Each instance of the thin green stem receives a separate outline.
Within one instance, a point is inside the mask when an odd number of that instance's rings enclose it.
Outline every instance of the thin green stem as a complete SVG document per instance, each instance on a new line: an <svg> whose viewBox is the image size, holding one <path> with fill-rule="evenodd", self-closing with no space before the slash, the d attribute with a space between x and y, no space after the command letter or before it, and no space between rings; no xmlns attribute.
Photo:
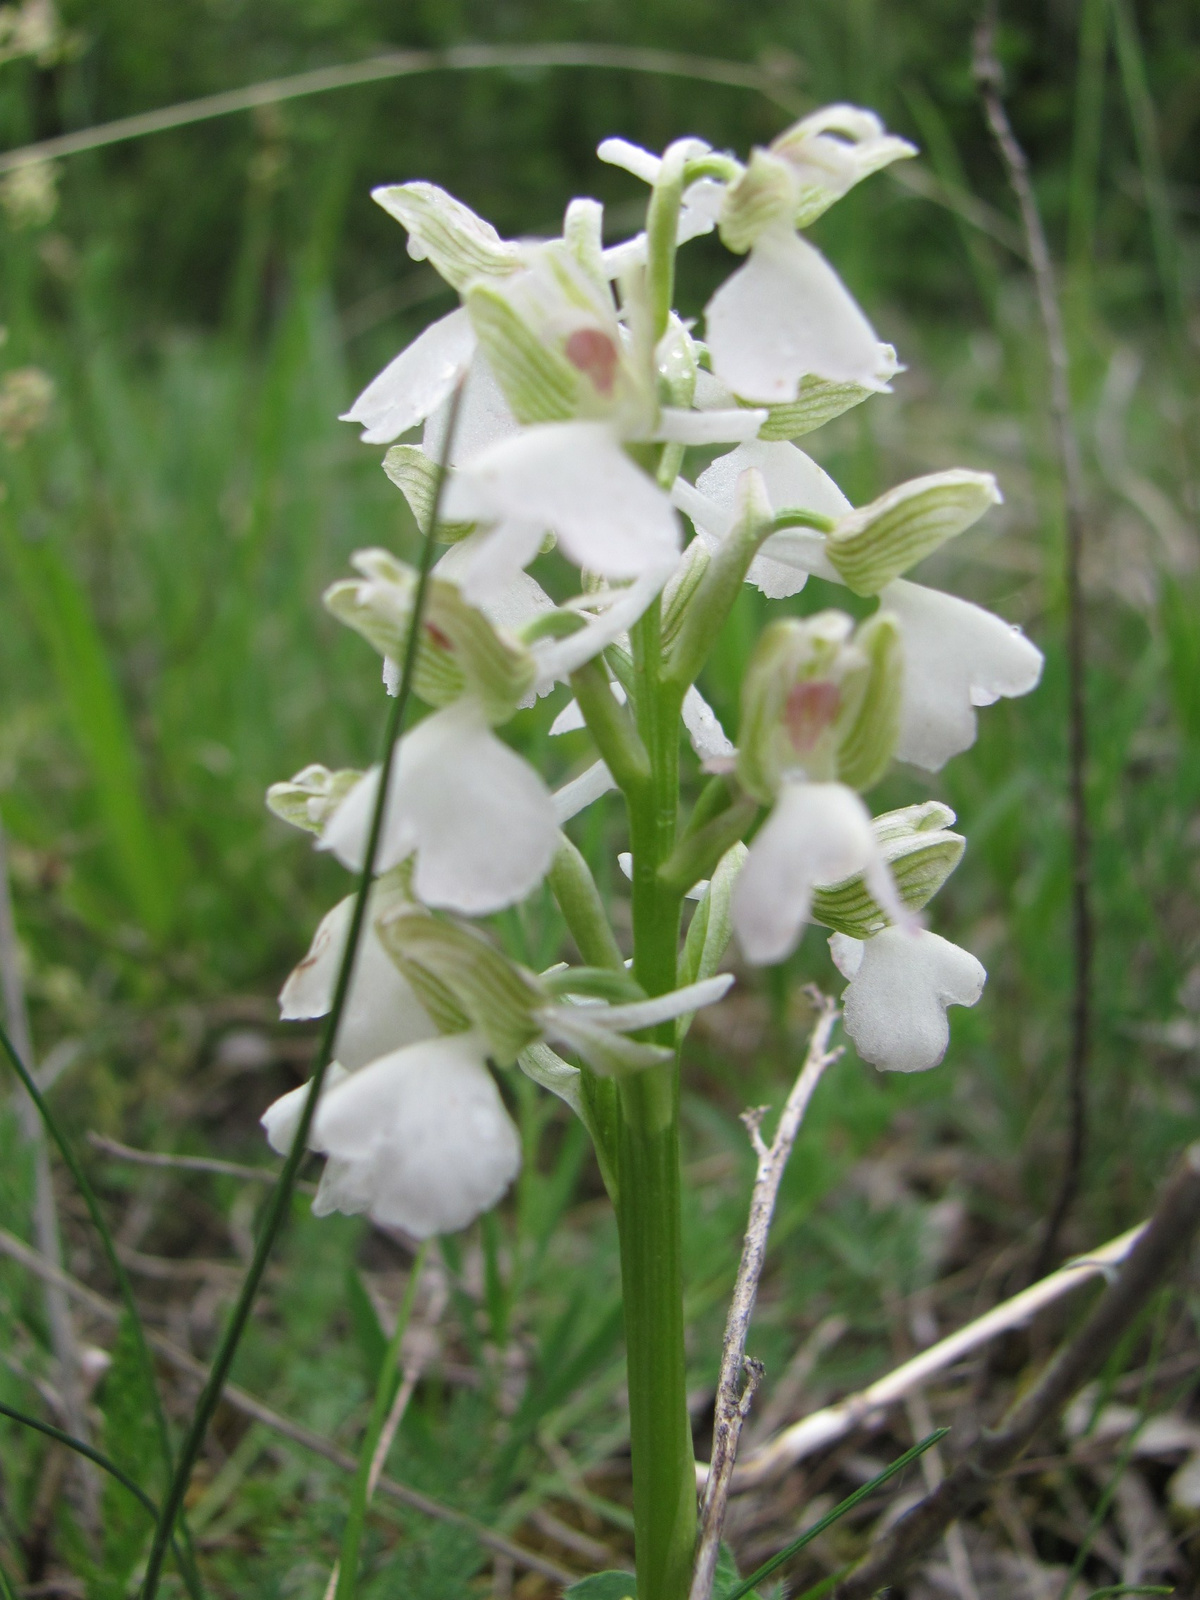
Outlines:
<svg viewBox="0 0 1200 1600"><path fill-rule="evenodd" d="M936 1430L911 1448L879 1474L850 1495L795 1540L775 1555L728 1593L724 1600L740 1600L768 1578L803 1548L885 1483L931 1448L950 1432L944 1427Z"/></svg>
<svg viewBox="0 0 1200 1600"><path fill-rule="evenodd" d="M0 1600L17 1600L15 1592L2 1562L0 1562Z"/></svg>
<svg viewBox="0 0 1200 1600"><path fill-rule="evenodd" d="M175 1471L169 1430L158 1387L156 1371L128 1274L117 1252L115 1242L102 1213L98 1199L75 1153L32 1075L21 1058L4 1028L0 1026L0 1044L65 1162L83 1199L117 1285L120 1298L134 1337L138 1358L152 1402L160 1449L168 1477ZM186 1556L181 1563L181 1571L193 1600L202 1600L204 1591L196 1566L185 1524L181 1523Z"/></svg>
<svg viewBox="0 0 1200 1600"><path fill-rule="evenodd" d="M569 930L584 961L592 966L624 972L624 962L593 875L583 855L566 835L562 834L547 880Z"/></svg>
<svg viewBox="0 0 1200 1600"><path fill-rule="evenodd" d="M357 1469L342 1543L335 1600L353 1600L356 1588L360 1551L371 1490L372 1468L385 1423L400 1381L399 1364L401 1345L411 1317L417 1290L429 1247L429 1240L420 1246L414 1259L402 1301L397 1314L396 1327L382 1361L371 1411L360 1450Z"/></svg>
<svg viewBox="0 0 1200 1600"><path fill-rule="evenodd" d="M363 929L399 735L411 693L426 593L433 560L436 532L462 393L461 382L453 396L427 534L423 540L412 614L398 692L388 715L376 799L354 906L331 1007L323 1030L313 1075L289 1154L269 1199L257 1246L182 1446L179 1461L164 1501L160 1522L147 1564L141 1600L153 1600L160 1580L166 1544L183 1503L191 1475L253 1307L269 1256L290 1207L298 1171L307 1151L308 1139L350 986L358 945Z"/></svg>

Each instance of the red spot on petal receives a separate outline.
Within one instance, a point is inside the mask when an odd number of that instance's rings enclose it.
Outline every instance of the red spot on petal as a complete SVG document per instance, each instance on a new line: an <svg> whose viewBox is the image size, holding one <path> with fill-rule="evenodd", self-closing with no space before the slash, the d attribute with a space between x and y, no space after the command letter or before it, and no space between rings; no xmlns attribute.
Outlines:
<svg viewBox="0 0 1200 1600"><path fill-rule="evenodd" d="M449 652L453 649L452 641L440 628L430 621L425 621L424 626L428 634L437 646Z"/></svg>
<svg viewBox="0 0 1200 1600"><path fill-rule="evenodd" d="M837 715L840 704L840 692L837 684L818 680L799 683L789 693L784 714L784 721L792 744L798 754L809 753Z"/></svg>
<svg viewBox="0 0 1200 1600"><path fill-rule="evenodd" d="M606 396L612 392L620 353L613 341L599 329L584 328L576 331L566 341L565 352L569 361L588 377L598 392Z"/></svg>

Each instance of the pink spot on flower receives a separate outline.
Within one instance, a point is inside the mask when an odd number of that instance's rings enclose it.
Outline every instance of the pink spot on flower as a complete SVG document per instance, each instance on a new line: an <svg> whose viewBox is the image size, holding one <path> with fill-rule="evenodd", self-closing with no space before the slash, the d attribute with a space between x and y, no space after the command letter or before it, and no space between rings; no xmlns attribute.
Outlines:
<svg viewBox="0 0 1200 1600"><path fill-rule="evenodd" d="M840 704L840 692L837 685L827 681L818 680L802 682L794 686L789 693L783 718L790 739L797 754L809 753L837 715Z"/></svg>
<svg viewBox="0 0 1200 1600"><path fill-rule="evenodd" d="M588 377L598 392L606 396L612 392L620 353L611 339L599 329L584 328L576 330L566 341L565 352L569 361Z"/></svg>
<svg viewBox="0 0 1200 1600"><path fill-rule="evenodd" d="M449 652L453 650L453 644L449 637L438 627L430 621L425 621L424 626L427 633L438 647Z"/></svg>

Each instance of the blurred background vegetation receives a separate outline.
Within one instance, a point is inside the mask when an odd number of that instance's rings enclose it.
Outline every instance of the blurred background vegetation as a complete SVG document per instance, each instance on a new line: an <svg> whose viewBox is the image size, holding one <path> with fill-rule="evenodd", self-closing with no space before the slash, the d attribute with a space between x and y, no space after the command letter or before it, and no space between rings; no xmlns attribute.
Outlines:
<svg viewBox="0 0 1200 1600"><path fill-rule="evenodd" d="M443 184L510 235L554 232L570 195L602 198L614 234L639 226L640 186L594 158L598 139L617 132L655 149L686 131L745 153L805 109L837 99L871 106L924 151L917 173L872 179L813 232L907 366L892 398L873 401L804 442L858 503L904 477L954 464L996 470L1007 504L929 567L929 576L1020 621L1049 658L1037 695L984 713L979 743L932 786L959 810L970 851L937 907L936 925L989 965L989 987L936 1074L896 1083L848 1059L829 1076L792 1167L758 1342L774 1374L831 1313L850 1320L794 1407L878 1372L896 1351L896 1299L972 1260L996 1262L988 1293L1019 1285L1057 1181L1065 1136L1063 1077L1071 983L1060 491L1048 424L1046 358L1012 202L970 79L973 8L956 0L563 1L333 0L61 0L61 32L31 57L0 28L0 146L6 148L243 84L392 49L576 41L647 47L756 65L766 91L598 68L443 71L300 100L70 157L46 186L0 182L0 796L39 1053L78 1039L81 1061L56 1092L68 1122L146 1144L261 1159L256 1116L303 1072L308 1043L275 1025L271 997L344 880L264 811L264 787L310 761L365 764L382 715L374 659L321 612L318 595L363 544L411 548L412 524L377 459L336 416L368 378L452 299L368 196L373 184L420 176ZM1200 1110L1200 497L1197 384L1200 356L1200 19L1192 0L1014 0L1001 9L1012 118L1029 152L1062 280L1089 494L1086 567L1097 956L1089 1161L1067 1243L1083 1248L1135 1221ZM620 1486L570 1493L543 1430L599 1472L622 1448L614 1246L577 1133L518 1083L528 1173L500 1221L452 1247L454 1358L485 1376L424 1390L407 1426L406 1476L491 1518L520 1490L514 1525L554 1494L620 1552ZM784 975L749 979L695 1036L687 1071L698 1438L743 1218L750 1163L736 1111L780 1098L806 1019L795 980L837 981L814 934ZM353 1440L373 1338L361 1283L392 1282L403 1258L347 1220L316 1225L299 1213L288 1251L311 1270L277 1279L243 1368L284 1409ZM320 1594L338 1524L338 1482L229 1428L214 1447L205 1515L213 1571L268 1594ZM163 1257L238 1253L249 1215L230 1179L147 1194L144 1173L96 1161L131 1247ZM384 1592L446 1596L488 1565L471 1538L411 1521L376 1529ZM6 1429L2 1533L28 1552L43 1453ZM764 605L748 591L718 647L705 687L724 716ZM225 1299L146 1280L160 1316L203 1354ZM32 1373L44 1362L36 1294L6 1265L0 1316ZM695 315L729 264L713 239L685 251L681 303ZM546 903L505 923L530 960L551 960L561 933ZM4 1226L25 1232L29 1165L4 1127ZM585 757L582 735L550 745L535 712L517 735L557 775ZM583 820L580 838L614 854L621 820L608 801ZM879 791L876 810L931 792L903 773ZM71 1546L49 1517L42 1571Z"/></svg>

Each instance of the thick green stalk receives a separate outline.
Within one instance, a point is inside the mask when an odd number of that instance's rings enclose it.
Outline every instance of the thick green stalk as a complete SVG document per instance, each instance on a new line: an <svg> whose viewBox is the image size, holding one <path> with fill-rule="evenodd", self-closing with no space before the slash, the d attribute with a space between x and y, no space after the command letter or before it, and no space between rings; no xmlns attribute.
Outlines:
<svg viewBox="0 0 1200 1600"><path fill-rule="evenodd" d="M679 1156L679 1082L677 1062L628 1076L618 1085L618 1215L627 1349L637 1574L639 1600L682 1600L689 1586L696 1530L694 1455L686 1401ZM658 868L673 848L678 804L679 695L661 681L660 610L657 602L634 629L635 677L639 732L651 758L650 782L627 794L633 859L634 975L649 996L675 987L681 896L659 878ZM673 1044L675 1031L670 1023L657 1031L660 1042Z"/></svg>

